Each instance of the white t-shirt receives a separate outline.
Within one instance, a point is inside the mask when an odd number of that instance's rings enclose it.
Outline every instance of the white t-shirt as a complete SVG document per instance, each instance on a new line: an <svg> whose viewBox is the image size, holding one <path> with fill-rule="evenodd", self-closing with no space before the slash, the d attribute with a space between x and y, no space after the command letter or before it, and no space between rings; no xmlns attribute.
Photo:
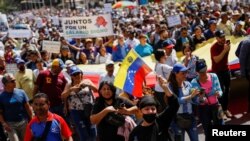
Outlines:
<svg viewBox="0 0 250 141"><path fill-rule="evenodd" d="M110 53L106 53L106 55L104 56L102 56L98 53L95 59L95 64L103 64L107 62L107 61L111 61L112 55Z"/></svg>
<svg viewBox="0 0 250 141"><path fill-rule="evenodd" d="M99 81L99 86L101 82L106 81L112 83L114 83L114 78L115 78L113 74L111 77L106 74L102 74L104 75L101 75L101 77Z"/></svg>
<svg viewBox="0 0 250 141"><path fill-rule="evenodd" d="M132 39L134 40L130 40L129 38L125 41L125 45L126 43L130 48L134 48L141 43L140 42L138 39L134 38Z"/></svg>
<svg viewBox="0 0 250 141"><path fill-rule="evenodd" d="M173 68L173 67L170 66L166 64L156 63L155 71L157 75L159 75L163 76L166 80L168 79ZM164 92L164 91L160 85L157 79L155 86L155 91L160 92Z"/></svg>
<svg viewBox="0 0 250 141"><path fill-rule="evenodd" d="M175 63L176 64L178 60L176 53L177 52L173 49L170 55L170 56L167 57L166 64L173 67Z"/></svg>

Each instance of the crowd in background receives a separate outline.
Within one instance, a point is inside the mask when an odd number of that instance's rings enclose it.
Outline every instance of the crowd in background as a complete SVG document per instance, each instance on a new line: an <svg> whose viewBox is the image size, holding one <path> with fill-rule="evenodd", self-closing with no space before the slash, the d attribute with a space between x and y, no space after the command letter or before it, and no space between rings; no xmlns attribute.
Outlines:
<svg viewBox="0 0 250 141"><path fill-rule="evenodd" d="M166 4L151 3L147 6L142 6L131 9L115 10L111 11L114 32L113 36L93 38L78 38L68 39L63 37L61 23L54 25L52 17L90 16L106 13L100 8L85 10L54 9L44 8L37 10L6 13L10 28L20 24L26 25L28 29L32 30L32 37L16 39L1 34L0 39L5 49L0 51L0 91L0 121L10 140L15 141L23 140L28 141L33 137L37 137L42 135L39 124L39 119L48 112L49 117L61 120L53 120L52 125L62 123L63 127L62 134L67 140L71 140L71 133L66 124L74 131L73 138L77 140L124 141L148 140L155 136L159 140L167 139L184 140L184 133L187 132L191 141L198 141L197 121L201 122L206 136L208 136L208 127L213 124L224 125L224 120L233 116L228 109L228 100L230 88L230 72L228 68L228 54L230 50L230 42L226 41L226 36L244 37L250 34L250 7L239 2L233 2L214 0L208 0L201 2L182 2L178 3L170 2ZM139 103L137 98L113 86L115 76L114 71L114 62L122 62L132 47L141 57L154 55L156 61L155 68L157 79L154 89L154 97L144 97ZM98 86L95 86L91 80L83 78L83 72L76 66L81 64L105 64L106 74L102 75ZM211 73L207 71L206 60L192 54L197 45L212 38L216 38L216 43L212 45L210 52L212 63ZM119 126L113 125L108 121L108 116L115 112L126 115L127 128L123 129ZM60 53L50 53L43 49L43 44L45 40L61 42ZM39 106L31 108L33 98L38 93L45 93L47 97L43 95L35 99L44 99L45 106L50 102L49 107L43 107L46 112L39 112ZM169 114L191 117L192 124L187 127L181 127L176 117L170 117ZM180 15L181 24L173 27L168 27L167 17L171 15ZM14 76L6 72L6 64L16 64L18 69ZM14 93L19 104L15 105L7 102L9 93ZM166 133L162 135L150 135L153 129L152 124L159 126L160 131ZM249 65L240 64L245 68L243 76L249 79ZM40 114L27 125L24 139L25 126L28 120L34 117L34 110ZM92 113L86 116L87 105L94 103ZM184 59L177 58L176 52L183 52ZM41 18L43 23L41 27L37 25L36 18ZM32 13L30 17L21 18L19 14ZM96 100L93 96L93 92L98 92L99 96ZM47 137L56 138L50 131ZM2 130L0 139L4 140L4 134ZM55 113L63 118L51 116ZM156 112L160 115L156 119ZM48 125L44 123L42 129ZM245 41L243 46L249 42ZM239 52L238 56L244 54Z"/></svg>

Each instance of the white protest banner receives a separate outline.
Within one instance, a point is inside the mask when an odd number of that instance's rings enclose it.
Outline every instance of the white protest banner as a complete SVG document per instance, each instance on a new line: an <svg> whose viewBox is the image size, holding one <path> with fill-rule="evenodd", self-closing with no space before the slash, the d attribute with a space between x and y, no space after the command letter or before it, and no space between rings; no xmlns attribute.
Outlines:
<svg viewBox="0 0 250 141"><path fill-rule="evenodd" d="M171 15L173 16L168 16L167 18L167 22L169 27L173 27L177 25L180 25L181 24L181 20L180 15Z"/></svg>
<svg viewBox="0 0 250 141"><path fill-rule="evenodd" d="M8 24L7 18L6 14L0 14L0 33L7 33L9 25L8 27Z"/></svg>
<svg viewBox="0 0 250 141"><path fill-rule="evenodd" d="M35 16L30 12L28 13L23 13L19 15L19 17L25 19L23 18L27 18L31 19Z"/></svg>
<svg viewBox="0 0 250 141"><path fill-rule="evenodd" d="M110 3L105 3L104 6L104 11L107 13L111 13L112 11L112 4Z"/></svg>
<svg viewBox="0 0 250 141"><path fill-rule="evenodd" d="M7 73L17 74L15 73L18 71L17 64L13 63L14 64L6 64L6 69Z"/></svg>
<svg viewBox="0 0 250 141"><path fill-rule="evenodd" d="M9 37L14 38L30 38L32 35L32 31L29 29L11 29L7 32L9 33Z"/></svg>
<svg viewBox="0 0 250 141"><path fill-rule="evenodd" d="M93 16L85 17L78 17L66 18L62 18L62 23L63 31L64 35L63 36L67 38L85 38L100 37L114 35L113 30L112 22L110 14L104 14L102 15Z"/></svg>
<svg viewBox="0 0 250 141"><path fill-rule="evenodd" d="M43 50L45 50L51 53L60 53L60 49L61 43L58 41L53 41L43 40Z"/></svg>

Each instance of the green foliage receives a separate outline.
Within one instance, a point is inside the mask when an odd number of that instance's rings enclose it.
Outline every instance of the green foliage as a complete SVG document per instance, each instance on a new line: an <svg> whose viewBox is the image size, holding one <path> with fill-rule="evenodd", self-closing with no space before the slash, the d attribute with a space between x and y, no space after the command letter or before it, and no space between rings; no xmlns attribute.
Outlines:
<svg viewBox="0 0 250 141"><path fill-rule="evenodd" d="M21 6L20 7L21 1L22 0L1 0L0 5L0 12L4 12L4 13L13 11L20 10Z"/></svg>

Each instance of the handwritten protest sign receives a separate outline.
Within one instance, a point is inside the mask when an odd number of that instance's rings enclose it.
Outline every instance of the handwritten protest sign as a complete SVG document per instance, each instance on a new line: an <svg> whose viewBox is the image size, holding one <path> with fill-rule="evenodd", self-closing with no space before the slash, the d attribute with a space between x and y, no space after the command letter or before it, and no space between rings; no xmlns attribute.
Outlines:
<svg viewBox="0 0 250 141"><path fill-rule="evenodd" d="M109 14L103 14L103 15L84 17L76 17L66 18L62 18L63 36L67 38L85 38L100 37L113 35L113 28L112 24L111 15Z"/></svg>
<svg viewBox="0 0 250 141"><path fill-rule="evenodd" d="M173 27L177 25L180 25L181 24L181 20L180 15L171 15L173 16L168 16L167 18L167 22L169 27Z"/></svg>
<svg viewBox="0 0 250 141"><path fill-rule="evenodd" d="M57 41L50 41L44 40L43 43L43 50L45 50L51 53L60 53L60 49L61 43Z"/></svg>

